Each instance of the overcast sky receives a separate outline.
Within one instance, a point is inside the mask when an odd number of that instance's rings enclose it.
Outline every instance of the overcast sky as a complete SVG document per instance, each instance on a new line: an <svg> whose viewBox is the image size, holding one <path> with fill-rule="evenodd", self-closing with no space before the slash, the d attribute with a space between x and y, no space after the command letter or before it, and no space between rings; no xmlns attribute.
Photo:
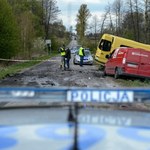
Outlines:
<svg viewBox="0 0 150 150"><path fill-rule="evenodd" d="M83 4L87 4L87 7L90 11L93 17L96 14L99 18L103 12L108 4L109 1L110 3L114 1L115 0L57 0L57 4L58 6L61 11L61 13L59 19L62 19L63 20L63 24L68 28L70 27L68 26L72 26L74 27L76 23L75 20L76 20L76 16L81 5Z"/></svg>

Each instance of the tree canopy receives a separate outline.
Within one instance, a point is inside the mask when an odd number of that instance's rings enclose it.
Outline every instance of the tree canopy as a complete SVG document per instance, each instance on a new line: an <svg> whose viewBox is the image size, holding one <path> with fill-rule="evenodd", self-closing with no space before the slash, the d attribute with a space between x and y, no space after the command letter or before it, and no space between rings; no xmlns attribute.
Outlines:
<svg viewBox="0 0 150 150"><path fill-rule="evenodd" d="M18 57L24 59L31 58L36 55L37 56L47 53L44 46L45 44L45 39L50 39L53 41L52 46L53 49L57 50L59 45L61 42L59 41L64 41L65 37L69 37L68 33L62 22L58 20L58 16L60 11L57 6L57 0L0 0L0 58L7 58ZM41 43L41 47L40 47L36 45L40 38L42 40L37 44ZM39 47L36 50L35 47ZM60 38L63 40L58 40Z"/></svg>
<svg viewBox="0 0 150 150"><path fill-rule="evenodd" d="M77 18L77 22L76 26L77 34L79 35L80 39L83 39L84 35L85 37L85 32L88 24L88 20L91 15L90 11L88 10L90 9L88 9L86 4L82 4L79 9L78 11Z"/></svg>
<svg viewBox="0 0 150 150"><path fill-rule="evenodd" d="M18 51L19 47L19 32L16 21L15 17L11 8L7 1L8 0L0 0L0 57L3 58L10 58L16 55Z"/></svg>

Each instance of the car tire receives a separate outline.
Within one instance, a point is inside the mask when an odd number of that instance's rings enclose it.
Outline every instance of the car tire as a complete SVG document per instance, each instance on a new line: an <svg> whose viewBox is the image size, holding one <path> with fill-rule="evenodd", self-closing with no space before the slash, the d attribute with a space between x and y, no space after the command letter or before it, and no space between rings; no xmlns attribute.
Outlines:
<svg viewBox="0 0 150 150"><path fill-rule="evenodd" d="M107 76L105 69L103 72L103 76Z"/></svg>
<svg viewBox="0 0 150 150"><path fill-rule="evenodd" d="M119 71L117 67L115 70L114 78L117 79L119 78Z"/></svg>
<svg viewBox="0 0 150 150"><path fill-rule="evenodd" d="M107 74L104 66L103 73L103 77L107 76Z"/></svg>
<svg viewBox="0 0 150 150"><path fill-rule="evenodd" d="M76 65L75 60L73 60L73 64Z"/></svg>

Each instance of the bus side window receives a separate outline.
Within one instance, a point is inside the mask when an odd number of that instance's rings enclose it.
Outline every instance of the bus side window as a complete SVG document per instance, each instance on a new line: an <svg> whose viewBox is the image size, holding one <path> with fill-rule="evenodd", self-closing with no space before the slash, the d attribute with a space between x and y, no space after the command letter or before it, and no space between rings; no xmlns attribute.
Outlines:
<svg viewBox="0 0 150 150"><path fill-rule="evenodd" d="M125 47L132 48L132 47L124 45L120 45L120 47Z"/></svg>

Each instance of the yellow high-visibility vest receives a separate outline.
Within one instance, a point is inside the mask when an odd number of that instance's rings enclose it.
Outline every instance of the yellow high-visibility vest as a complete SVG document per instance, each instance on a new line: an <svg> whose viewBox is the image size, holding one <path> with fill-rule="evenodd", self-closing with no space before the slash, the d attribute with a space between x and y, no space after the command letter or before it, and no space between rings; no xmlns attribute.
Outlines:
<svg viewBox="0 0 150 150"><path fill-rule="evenodd" d="M61 56L65 56L66 54L65 50L62 48L61 47L62 53L61 51Z"/></svg>
<svg viewBox="0 0 150 150"><path fill-rule="evenodd" d="M79 56L83 56L83 50L82 52L83 48L81 47L80 46L79 52Z"/></svg>

